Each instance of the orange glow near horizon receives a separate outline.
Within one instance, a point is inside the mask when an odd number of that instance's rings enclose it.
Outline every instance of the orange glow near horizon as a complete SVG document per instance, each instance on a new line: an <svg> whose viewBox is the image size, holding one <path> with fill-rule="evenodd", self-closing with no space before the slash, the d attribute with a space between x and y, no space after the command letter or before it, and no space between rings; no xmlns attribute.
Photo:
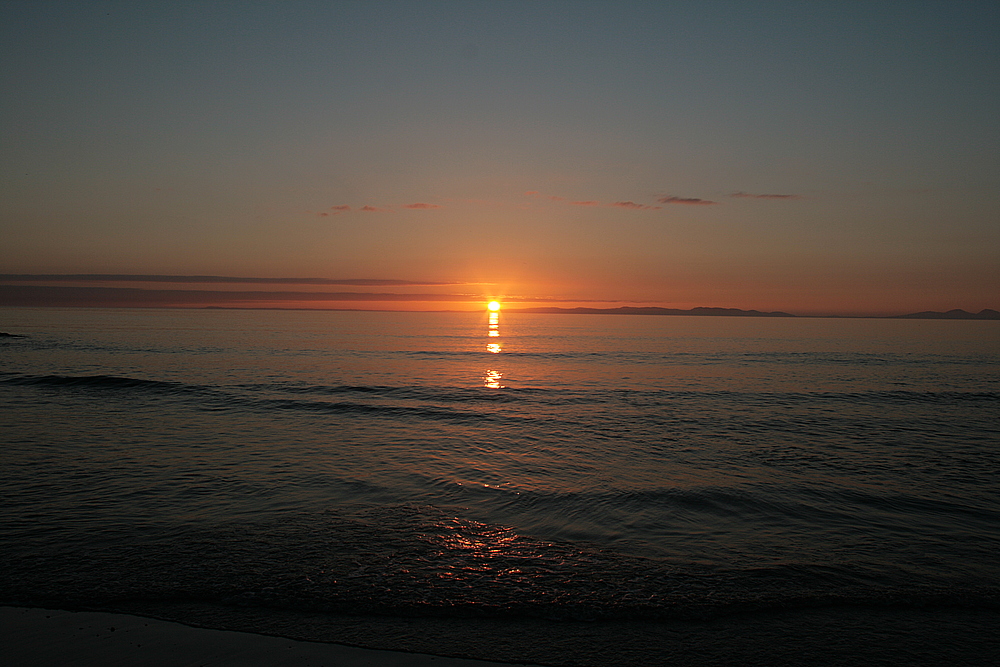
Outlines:
<svg viewBox="0 0 1000 667"><path fill-rule="evenodd" d="M234 282L196 282L200 276L158 276L177 280L147 280L147 275L77 275L39 274L35 276L0 276L0 305L5 307L186 308L400 311L412 312L435 311L487 312L488 316L499 316L499 312L552 308L567 310L576 308L613 309L624 307L657 307L684 310L701 307L767 311L781 311L802 316L842 316L865 317L895 316L926 311L944 312L958 308L974 314L989 307L997 309L989 278L980 275L981 291L956 298L947 286L917 290L886 282L877 296L858 289L861 283L853 283L848 294L839 287L822 286L806 280L799 281L803 294L772 281L765 284L750 282L679 281L671 285L660 281L646 285L636 282L615 287L593 284L558 285L547 282L490 283L489 290L505 294L505 301L483 300L481 295L443 293L425 287L423 283L413 286L349 285L344 288L312 283L295 284L289 289L268 286L263 289L252 289L253 278L218 278ZM833 284L835 276L824 272L823 279ZM670 299L661 296L673 292Z"/></svg>

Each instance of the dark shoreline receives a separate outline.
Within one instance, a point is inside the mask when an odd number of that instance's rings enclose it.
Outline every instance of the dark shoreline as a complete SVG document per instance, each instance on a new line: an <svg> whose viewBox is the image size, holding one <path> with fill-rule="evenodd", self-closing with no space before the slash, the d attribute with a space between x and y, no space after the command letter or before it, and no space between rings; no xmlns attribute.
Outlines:
<svg viewBox="0 0 1000 667"><path fill-rule="evenodd" d="M112 607L86 610L119 613L179 623L190 626L374 649L519 664L548 665L554 667L621 667L639 665L670 665L674 667L774 665L779 667L856 665L932 667L943 664L960 665L992 664L1000 655L1000 637L994 631L1000 623L1000 611L989 609L828 607L788 612L743 614L705 621L648 622L640 621L609 621L605 622L416 618L332 615L281 609L220 607L200 604L123 602Z"/></svg>

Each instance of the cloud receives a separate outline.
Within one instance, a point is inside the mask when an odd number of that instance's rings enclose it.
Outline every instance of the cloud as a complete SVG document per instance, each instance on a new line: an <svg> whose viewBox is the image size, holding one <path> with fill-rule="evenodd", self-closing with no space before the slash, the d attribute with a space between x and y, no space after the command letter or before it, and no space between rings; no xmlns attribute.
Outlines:
<svg viewBox="0 0 1000 667"><path fill-rule="evenodd" d="M370 205L366 205L359 208L358 210L362 212L385 212L389 209L382 208L378 208Z"/></svg>
<svg viewBox="0 0 1000 667"><path fill-rule="evenodd" d="M284 302L448 302L474 302L482 299L482 295L459 293L445 294L425 293L345 292L255 291L238 291L155 289L103 287L0 285L0 306L24 306L143 307L199 307L212 306L239 307L267 307Z"/></svg>
<svg viewBox="0 0 1000 667"><path fill-rule="evenodd" d="M742 192L737 192L729 195L730 197L764 199L799 199L800 195L790 194L754 194Z"/></svg>
<svg viewBox="0 0 1000 667"><path fill-rule="evenodd" d="M615 207L636 210L660 210L663 208L659 206L652 206L640 204L630 201L619 201L608 205L611 207Z"/></svg>
<svg viewBox="0 0 1000 667"><path fill-rule="evenodd" d="M442 208L442 206L433 204L417 202L415 203L404 205L404 208L411 209L435 209Z"/></svg>
<svg viewBox="0 0 1000 667"><path fill-rule="evenodd" d="M524 192L525 196L536 196L540 193L537 191L531 190Z"/></svg>
<svg viewBox="0 0 1000 667"><path fill-rule="evenodd" d="M321 217L325 217L337 215L351 210L351 207L347 205L338 205L330 207L331 213L325 212L318 212L317 216Z"/></svg>
<svg viewBox="0 0 1000 667"><path fill-rule="evenodd" d="M438 302L483 303L482 291L454 293L337 292L277 291L236 291L128 288L96 286L60 286L0 285L0 306L89 307L174 307L261 308L302 307L307 303L316 308L331 307L332 302L345 302L348 307L358 302ZM542 303L567 300L528 296L512 297L508 295L506 302Z"/></svg>
<svg viewBox="0 0 1000 667"><path fill-rule="evenodd" d="M377 286L463 285L476 283L420 281L389 279L345 279L307 278L272 278L193 275L119 274L0 274L0 283L11 282L134 282L181 283L269 284L332 285Z"/></svg>
<svg viewBox="0 0 1000 667"><path fill-rule="evenodd" d="M657 200L661 203L668 204L699 205L714 205L718 202L696 198L688 198L673 196L665 196Z"/></svg>
<svg viewBox="0 0 1000 667"><path fill-rule="evenodd" d="M588 207L597 207L602 206L622 208L636 210L659 210L663 207L642 204L631 201L621 201L605 204L597 200L587 200L567 201L566 198L558 196L548 196L549 201L564 202L568 205ZM529 191L527 194L535 193L537 191Z"/></svg>

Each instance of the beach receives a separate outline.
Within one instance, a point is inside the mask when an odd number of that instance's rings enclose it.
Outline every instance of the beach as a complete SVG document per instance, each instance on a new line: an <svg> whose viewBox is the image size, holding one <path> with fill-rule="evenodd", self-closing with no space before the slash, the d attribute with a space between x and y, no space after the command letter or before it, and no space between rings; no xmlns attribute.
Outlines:
<svg viewBox="0 0 1000 667"><path fill-rule="evenodd" d="M0 619L6 664L30 667L116 665L235 667L279 667L283 665L355 667L480 667L504 664L604 667L632 665L670 665L682 667L742 666L857 665L932 667L943 664L976 666L994 663L1000 652L1000 640L995 633L1000 613L953 610L894 610L826 609L792 615L758 615L705 623L514 623L388 618L332 618L275 611L228 618L228 624L254 628L255 632L217 630L129 614L2 607ZM173 608L173 612L208 624L225 622L225 610ZM489 656L489 661L455 656ZM394 647L391 651L361 646Z"/></svg>
<svg viewBox="0 0 1000 667"><path fill-rule="evenodd" d="M496 663L394 651L376 650L338 644L290 640L283 637L194 627L178 623L125 614L2 607L0 613L5 664L30 666L145 665L151 667L189 665L211 665L217 667L279 667L283 665L309 667L337 666L348 667L483 667Z"/></svg>

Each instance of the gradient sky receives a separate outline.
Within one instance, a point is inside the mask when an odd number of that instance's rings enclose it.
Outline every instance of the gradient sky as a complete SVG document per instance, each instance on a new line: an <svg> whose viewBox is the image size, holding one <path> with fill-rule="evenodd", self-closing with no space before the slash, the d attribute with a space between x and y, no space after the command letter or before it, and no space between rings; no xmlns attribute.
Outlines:
<svg viewBox="0 0 1000 667"><path fill-rule="evenodd" d="M1000 5L995 2L257 2L31 2L0 3L0 274L131 274L400 280L414 285L186 284L216 289L392 293L392 308L430 308L489 297L570 305L714 306L807 313L884 313L1000 307ZM185 285L116 281L115 286L180 289ZM351 297L322 303L333 308L373 304Z"/></svg>

